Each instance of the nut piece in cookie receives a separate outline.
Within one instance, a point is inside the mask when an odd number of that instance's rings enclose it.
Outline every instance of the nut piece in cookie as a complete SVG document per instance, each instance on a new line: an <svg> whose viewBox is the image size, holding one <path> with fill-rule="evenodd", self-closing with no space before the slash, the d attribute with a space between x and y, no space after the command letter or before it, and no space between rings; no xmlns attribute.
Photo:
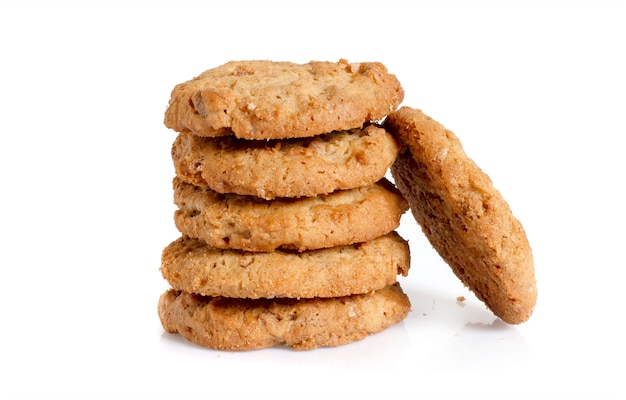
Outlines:
<svg viewBox="0 0 626 400"><path fill-rule="evenodd" d="M408 201L414 217L433 246L461 280L497 316L507 323L516 324L524 322L531 316L536 302L537 292L532 251L521 223L514 217L507 203L493 186L489 177L466 155L458 138L443 126L417 109L403 107L386 118L385 127L405 146L391 170L397 187Z"/></svg>
<svg viewBox="0 0 626 400"><path fill-rule="evenodd" d="M250 61L233 61L209 70L186 82L179 84L173 89L164 120L166 126L178 132L191 132L197 135L214 137L232 134L243 139L274 139L308 137L329 132L359 128L366 122L381 120L396 108L403 100L404 92L397 78L388 72L385 66L377 62L349 63L344 59L337 62L311 62L304 64L260 60Z"/></svg>

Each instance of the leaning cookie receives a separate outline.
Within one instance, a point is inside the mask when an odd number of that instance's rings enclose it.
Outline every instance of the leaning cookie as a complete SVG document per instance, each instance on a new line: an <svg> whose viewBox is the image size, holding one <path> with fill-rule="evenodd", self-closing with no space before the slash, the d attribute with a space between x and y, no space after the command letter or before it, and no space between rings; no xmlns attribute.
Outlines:
<svg viewBox="0 0 626 400"><path fill-rule="evenodd" d="M397 78L388 72L385 66L377 62L349 63L344 59L337 62L312 62L305 64L256 60L252 61L233 61L206 71L194 79L177 85L172 91L164 122L167 127L179 132L192 132L197 135L214 137L231 134L244 139L275 139L305 137L336 131L361 127L366 122L382 119L400 104L405 94Z"/></svg>
<svg viewBox="0 0 626 400"><path fill-rule="evenodd" d="M170 289L159 298L158 312L163 328L170 333L178 333L188 340L201 346L222 350L236 351L251 350L283 345L289 346L296 350L308 350L325 346L337 346L364 339L368 335L380 332L402 321L410 311L410 301L399 285L395 284L371 293L334 298L297 299L260 299L256 300L219 297L205 297Z"/></svg>
<svg viewBox="0 0 626 400"><path fill-rule="evenodd" d="M516 324L526 321L532 314L536 301L537 294L532 251L521 223L513 216L507 203L493 186L489 177L466 155L458 138L443 126L418 110L404 107L386 118L386 127L406 146L390 170L398 188L408 200L413 214L433 246L461 280L499 317L507 323Z"/></svg>
<svg viewBox="0 0 626 400"><path fill-rule="evenodd" d="M174 202L179 207L174 216L175 225L183 235L204 240L210 246L223 249L237 249L249 251L268 252L279 248L303 251L364 242L391 232L399 226L401 215L408 210L408 203L394 186L385 179L373 184L345 191L339 191L326 195L294 199L282 198L267 200L256 197L231 194L220 194L207 187L201 187L189 184L176 177L174 181Z"/></svg>
<svg viewBox="0 0 626 400"><path fill-rule="evenodd" d="M300 252L275 251L271 252L247 252L236 250L221 250L209 246L201 240L185 237L179 238L164 249L162 256L161 273L174 289L205 296L219 296L250 299L283 297L293 298L336 297L372 292L394 283L398 274L406 276L409 270L410 254L407 242L394 232L360 244Z"/></svg>
<svg viewBox="0 0 626 400"><path fill-rule="evenodd" d="M393 137L382 128L369 124L364 128L330 133L309 138L275 140L269 141L254 141L237 139L232 136L213 138L202 137L188 133L180 133L172 147L172 156L177 176L189 183L199 186L208 186L219 193L234 193L244 195L252 195L266 199L278 197L309 197L371 184L383 178L397 156L399 149Z"/></svg>

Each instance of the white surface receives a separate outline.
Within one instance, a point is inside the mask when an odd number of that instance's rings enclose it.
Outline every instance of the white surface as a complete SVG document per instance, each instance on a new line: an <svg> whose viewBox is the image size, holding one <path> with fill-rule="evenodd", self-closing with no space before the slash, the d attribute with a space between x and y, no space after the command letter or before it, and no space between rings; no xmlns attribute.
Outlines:
<svg viewBox="0 0 626 400"><path fill-rule="evenodd" d="M361 2L224 3L146 2L1 2L0 7L0 99L1 257L0 398L253 398L258 399L329 398L580 399L625 398L623 363L626 354L621 326L624 313L624 154L626 77L624 2ZM405 322L367 340L341 347L304 352L276 349L242 353L205 350L163 332L156 313L156 301L167 286L159 274L160 250L178 236L173 223L170 147L175 135L161 123L172 86L229 60L254 58L298 61L321 60L380 61L399 77L407 93L403 104L420 108L458 134L468 154L489 174L527 230L534 251L539 294L536 311L528 323L511 327L494 318L458 281L430 247L408 213L399 232L412 244L412 270L401 282L414 307Z"/></svg>

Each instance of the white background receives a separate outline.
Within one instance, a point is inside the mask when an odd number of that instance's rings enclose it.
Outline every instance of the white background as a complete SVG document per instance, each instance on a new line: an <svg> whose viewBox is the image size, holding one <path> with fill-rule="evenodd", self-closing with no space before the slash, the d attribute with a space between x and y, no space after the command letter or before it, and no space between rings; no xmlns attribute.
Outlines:
<svg viewBox="0 0 626 400"><path fill-rule="evenodd" d="M0 1L0 272L0 398L201 398L294 399L298 398L551 399L624 398L625 342L622 327L625 307L624 150L626 91L626 9L623 2L478 2L320 1L305 2L72 2ZM161 123L173 86L232 59L269 59L302 62L341 59L382 62L398 76L406 92L404 105L420 108L457 134L468 153L491 177L525 227L534 251L539 297L534 316L524 324L512 327L496 319L458 280L434 252L408 212L403 218L400 233L411 242L412 270L401 283L414 305L408 319L387 331L347 346L303 352L280 348L241 353L221 352L200 348L162 330L155 310L159 295L168 287L159 273L161 249L178 237L173 221L170 147L176 135Z"/></svg>

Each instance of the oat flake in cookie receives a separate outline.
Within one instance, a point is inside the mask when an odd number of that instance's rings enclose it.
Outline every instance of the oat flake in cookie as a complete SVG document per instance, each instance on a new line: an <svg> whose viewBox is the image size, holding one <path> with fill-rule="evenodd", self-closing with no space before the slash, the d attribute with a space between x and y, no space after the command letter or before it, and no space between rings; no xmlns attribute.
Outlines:
<svg viewBox="0 0 626 400"><path fill-rule="evenodd" d="M306 64L257 60L253 61L233 61L209 70L186 82L177 85L172 91L164 122L167 127L179 132L190 132L202 136L221 136L233 134L241 139L275 139L307 137L325 133L362 127L366 122L380 120L397 108L404 98L404 92L397 78L388 72L383 64L376 62L348 63L345 59L338 62L322 62L312 61Z"/></svg>
<svg viewBox="0 0 626 400"><path fill-rule="evenodd" d="M405 147L392 167L392 174L397 186L409 203L412 213L433 246L456 274L494 314L507 323L516 324L526 321L531 316L536 302L537 292L532 251L521 223L513 216L507 203L493 186L489 177L466 155L458 138L443 126L417 109L403 107L386 118L385 126Z"/></svg>

